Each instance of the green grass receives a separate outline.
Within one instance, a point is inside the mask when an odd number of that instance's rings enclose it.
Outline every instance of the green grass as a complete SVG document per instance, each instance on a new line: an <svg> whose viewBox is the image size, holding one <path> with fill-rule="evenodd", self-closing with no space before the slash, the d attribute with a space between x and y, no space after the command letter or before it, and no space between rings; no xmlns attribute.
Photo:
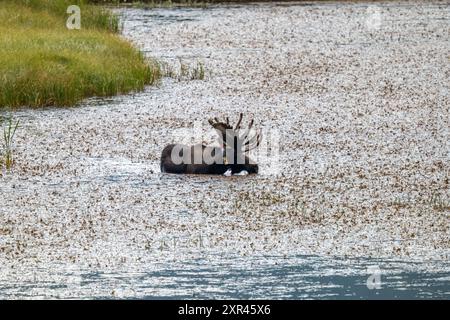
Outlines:
<svg viewBox="0 0 450 320"><path fill-rule="evenodd" d="M5 107L13 108L21 106L39 107L44 106L72 106L85 97L96 96L109 96L143 89L145 85L154 83L160 76L159 66L154 62L146 60L140 51L118 35L119 23L118 18L100 7L86 4L79 0L3 0L0 9L0 108ZM78 4L81 8L81 30L70 30L66 29L67 7L72 4Z"/></svg>
<svg viewBox="0 0 450 320"><path fill-rule="evenodd" d="M8 171L12 168L14 162L13 155L13 144L14 138L16 131L19 126L19 121L13 119L12 115L8 116L9 117L4 117L0 115L0 127L2 131L3 142L0 148L0 170L4 168Z"/></svg>
<svg viewBox="0 0 450 320"><path fill-rule="evenodd" d="M195 64L189 64L185 63L182 59L179 59L179 66L178 70L171 65L166 62L160 62L160 67L162 76L171 78L175 79L179 81L200 80L205 80L206 74L204 64L198 60Z"/></svg>

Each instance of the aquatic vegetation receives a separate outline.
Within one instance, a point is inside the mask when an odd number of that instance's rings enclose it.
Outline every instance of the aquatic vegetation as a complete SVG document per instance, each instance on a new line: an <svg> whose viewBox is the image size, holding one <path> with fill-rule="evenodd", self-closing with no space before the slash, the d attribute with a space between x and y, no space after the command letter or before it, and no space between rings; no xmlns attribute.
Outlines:
<svg viewBox="0 0 450 320"><path fill-rule="evenodd" d="M398 209L405 208L410 208L416 206L424 205L430 207L434 210L442 212L450 210L450 202L449 198L445 196L445 194L438 192L431 192L430 194L426 194L422 196L414 197L407 195L404 198L396 196L390 204L390 205Z"/></svg>
<svg viewBox="0 0 450 320"><path fill-rule="evenodd" d="M192 69L190 75L191 80L204 80L205 76L205 70L203 64L204 63L198 62L197 63Z"/></svg>
<svg viewBox="0 0 450 320"><path fill-rule="evenodd" d="M178 59L178 67L174 67L174 66L166 62L160 62L161 73L163 76L175 79L179 81L200 80L205 80L206 75L206 71L203 62L197 61L193 64L189 64L185 62L181 59Z"/></svg>
<svg viewBox="0 0 450 320"><path fill-rule="evenodd" d="M190 69L188 65L184 63L180 58L179 60L180 68L179 75L181 79L188 78L190 77Z"/></svg>
<svg viewBox="0 0 450 320"><path fill-rule="evenodd" d="M5 0L0 8L0 82L0 107L8 107L29 106L33 107L54 105L59 106L68 106L73 105L85 97L96 96L109 96L143 89L145 85L154 83L160 76L159 68L156 63L147 61L143 54L127 41L118 36L119 26L119 18L101 7L85 4L85 1L54 0L13 1ZM78 4L81 9L81 30L70 30L66 28L67 7L72 4Z"/></svg>
<svg viewBox="0 0 450 320"><path fill-rule="evenodd" d="M14 138L16 131L19 126L19 120L14 120L11 115L5 118L0 116L0 126L3 130L2 135L3 139L2 143L2 147L0 150L0 167L4 167L8 172L12 167L14 162L13 153L13 144Z"/></svg>
<svg viewBox="0 0 450 320"><path fill-rule="evenodd" d="M363 43L365 24L359 19L367 8L357 5L338 8L317 3L308 6L268 4L240 7L231 15L225 6L202 12L198 21L191 21L193 32L186 32L186 19L191 18L192 10L176 10L181 19L173 20L173 12L167 13L167 24L156 18L142 24L142 16L149 13L138 10L122 10L129 38L154 52L162 52L165 60L172 62L174 72L179 72L178 56L194 64L188 56L209 46L210 58L204 58L208 81L179 82L168 78L161 89L116 99L82 103L87 107L74 112L62 109L39 112L25 110L16 137L16 161L14 173L0 179L2 210L0 217L1 252L0 261L4 275L0 294L6 298L87 298L168 296L175 295L233 298L237 283L242 283L249 296L277 298L299 293L314 297L314 292L330 294L327 274L337 275L341 288L343 276L352 274L351 281L363 285L367 275L363 257L370 256L369 265L380 263L389 276L382 278L384 288L392 295L390 282L403 289L406 282L390 273L409 275L424 262L420 269L426 288L445 293L443 277L447 277L450 229L448 211L432 210L430 205L414 204L398 210L388 204L392 197L408 195L424 202L433 191L448 199L447 135L440 125L445 108L438 108L436 88L442 88L448 66L442 63L447 47L445 11L438 6L416 5L407 7L389 2L386 7L393 22L384 26L387 30L399 33L406 41L399 43L385 42L368 37ZM224 116L231 112L257 113L266 126L280 129L280 174L267 174L267 164L260 163L261 174L242 177L159 175L158 162L161 149L174 138L174 129L190 127L196 119L217 115ZM393 77L392 66L405 77L394 98L383 98L380 80ZM426 39L435 54L426 55L428 68L423 68L425 46L416 45L425 39L417 32L417 23L422 24L424 11L432 18L426 29L435 36ZM298 285L311 278L306 269L326 282L312 282L312 291ZM438 287L430 281L430 270L440 270ZM240 48L225 48L220 43L243 44ZM235 276L247 269L246 277L230 277L230 269ZM190 276L203 267L202 278ZM192 266L187 272L178 272L181 266ZM173 286L174 282L187 280L184 286ZM294 21L285 18L290 15L301 18ZM312 32L311 23L321 32ZM149 37L149 29L159 37ZM424 291L430 299L437 295ZM82 282L72 281L79 274ZM32 283L42 284L30 290Z"/></svg>
<svg viewBox="0 0 450 320"><path fill-rule="evenodd" d="M427 202L432 206L434 210L443 212L446 211L450 211L450 199L446 198L443 194L439 193L432 193L430 197Z"/></svg>
<svg viewBox="0 0 450 320"><path fill-rule="evenodd" d="M324 213L317 208L305 203L305 202L297 192L290 194L277 193L270 190L252 190L251 192L247 191L244 191L238 194L234 201L234 209L242 215L256 215L262 212L278 217L290 217L295 219L298 224L317 224L323 222L326 217Z"/></svg>
<svg viewBox="0 0 450 320"><path fill-rule="evenodd" d="M177 78L177 75L174 69L169 63L163 61L161 62L160 63L160 68L162 76L172 78Z"/></svg>

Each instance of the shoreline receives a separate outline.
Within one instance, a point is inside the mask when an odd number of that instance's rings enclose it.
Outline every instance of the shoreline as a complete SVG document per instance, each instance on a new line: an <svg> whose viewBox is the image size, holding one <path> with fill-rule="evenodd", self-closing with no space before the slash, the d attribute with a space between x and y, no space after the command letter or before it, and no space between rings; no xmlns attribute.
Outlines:
<svg viewBox="0 0 450 320"><path fill-rule="evenodd" d="M0 109L14 109L18 107L73 106L87 97L98 96L110 96L143 90L145 85L154 84L160 77L159 65L150 58L145 59L141 52L130 43L119 35L119 23L116 16L105 9L89 5L82 5L80 14L81 30L69 30L66 26L66 21L70 16L65 12L71 3L66 0L41 0L29 4L24 1L5 1L0 9L0 72L3 76L0 83Z"/></svg>

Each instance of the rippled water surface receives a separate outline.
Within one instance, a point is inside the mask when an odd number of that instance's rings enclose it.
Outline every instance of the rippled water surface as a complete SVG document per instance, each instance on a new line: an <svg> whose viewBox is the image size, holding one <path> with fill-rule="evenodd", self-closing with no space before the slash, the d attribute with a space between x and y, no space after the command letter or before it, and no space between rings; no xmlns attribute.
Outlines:
<svg viewBox="0 0 450 320"><path fill-rule="evenodd" d="M23 283L23 276L11 270L9 276L12 281L0 285L3 299L16 297L31 298L39 297L72 299L83 298L202 299L384 299L421 299L441 298L448 299L450 295L449 289L450 273L448 273L449 263L436 263L429 264L373 259L346 259L335 257L301 256L294 257L272 256L248 257L228 255L201 255L197 259L186 261L170 261L139 267L97 271L93 269L80 270L75 267L50 270L31 269L34 278ZM379 282L371 282L369 278L375 268L380 271ZM430 265L439 266L440 270L429 271ZM168 255L174 254L168 251Z"/></svg>

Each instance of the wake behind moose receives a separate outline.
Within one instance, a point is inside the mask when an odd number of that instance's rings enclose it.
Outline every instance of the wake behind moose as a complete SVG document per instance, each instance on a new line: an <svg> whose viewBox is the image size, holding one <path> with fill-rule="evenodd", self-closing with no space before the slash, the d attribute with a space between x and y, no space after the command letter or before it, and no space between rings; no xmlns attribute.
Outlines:
<svg viewBox="0 0 450 320"><path fill-rule="evenodd" d="M226 175L247 173L252 174L258 173L258 165L248 155L250 151L255 149L260 145L262 138L261 130L254 130L254 119L251 119L247 128L240 129L243 118L243 114L241 112L235 127L231 126L228 116L225 121L221 121L217 118L209 119L210 125L215 129L218 134L218 138L219 146L208 146L202 143L193 145L175 144L167 145L163 150L161 156L161 172L167 173L184 174L197 174Z"/></svg>

